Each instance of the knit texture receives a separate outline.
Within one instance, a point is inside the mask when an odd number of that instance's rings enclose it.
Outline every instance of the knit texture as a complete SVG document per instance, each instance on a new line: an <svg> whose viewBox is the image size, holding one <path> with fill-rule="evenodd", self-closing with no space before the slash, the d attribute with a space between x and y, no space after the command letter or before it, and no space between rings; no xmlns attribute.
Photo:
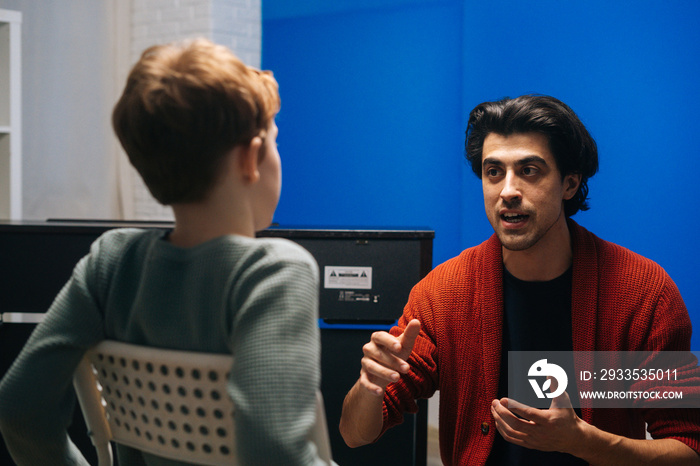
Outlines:
<svg viewBox="0 0 700 466"><path fill-rule="evenodd" d="M490 402L497 397L501 355L503 303L502 255L500 242L495 235L483 243L438 266L413 289L397 327L392 329L393 335L399 335L411 319L420 319L422 327L410 359L411 371L389 387L384 402L384 430L403 421L403 413L417 411L416 399L429 397L440 389L439 425L441 454L444 465L483 465L488 457L497 431L490 410ZM677 287L663 269L654 262L617 245L602 240L570 220L569 225L573 248L572 327L574 351L690 351L691 322ZM582 409L582 419L603 430L632 438L645 438L645 421L654 438L674 437L700 452L700 410L694 409Z"/></svg>
<svg viewBox="0 0 700 466"><path fill-rule="evenodd" d="M165 348L233 354L234 359L228 391L236 407L237 448L242 464L310 465L316 461L315 448L305 439L315 420L315 393L320 383L320 348L318 324L318 268L312 256L297 244L283 239L255 239L236 236L221 237L188 249L178 248L163 240L161 231L110 230L94 243L89 254L78 263L71 277L0 384L0 429L16 462L21 465L84 464L84 459L67 438L65 429L73 413L72 374L84 351L105 338ZM176 464L123 447L117 449L122 464Z"/></svg>

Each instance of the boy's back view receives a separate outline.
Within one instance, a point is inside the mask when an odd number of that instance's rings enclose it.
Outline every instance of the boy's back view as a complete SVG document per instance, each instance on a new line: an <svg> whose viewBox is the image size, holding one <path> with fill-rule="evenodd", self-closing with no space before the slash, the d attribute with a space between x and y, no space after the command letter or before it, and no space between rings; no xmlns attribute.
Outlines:
<svg viewBox="0 0 700 466"><path fill-rule="evenodd" d="M255 239L255 232L269 226L280 194L281 169L275 141L278 130L274 122L280 103L273 75L247 67L225 48L203 39L152 48L146 50L131 72L123 94L113 113L113 126L130 159L156 200L173 208L176 223L172 232L115 229L94 242L89 255L84 257L0 385L0 429L17 464L80 464L86 462L64 432L73 412L72 373L86 350L105 338L158 347L233 354L234 361L227 389L236 407L237 448L242 464L313 464L317 460L313 446L305 438L314 422L315 394L320 382L320 351L317 318L318 269L310 254L294 243L279 239ZM125 447L116 448L120 464L169 464L162 460Z"/></svg>

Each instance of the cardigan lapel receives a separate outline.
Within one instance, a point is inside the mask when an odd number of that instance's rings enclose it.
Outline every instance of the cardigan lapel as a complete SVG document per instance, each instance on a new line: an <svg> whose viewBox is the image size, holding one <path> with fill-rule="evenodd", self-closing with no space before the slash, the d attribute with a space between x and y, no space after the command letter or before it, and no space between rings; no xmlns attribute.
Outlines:
<svg viewBox="0 0 700 466"><path fill-rule="evenodd" d="M478 289L481 294L480 298L481 308L483 371L484 378L483 385L486 389L485 395L490 399L494 399L498 394L499 374L501 362L503 311L503 272L501 244L495 234L484 243L483 253L480 259L481 263L480 272L480 285Z"/></svg>
<svg viewBox="0 0 700 466"><path fill-rule="evenodd" d="M572 316L572 327L573 347L574 351L594 351L596 347L596 335L598 299L598 279L597 252L593 237L588 231L569 218L568 223L571 235L573 251Z"/></svg>
<svg viewBox="0 0 700 466"><path fill-rule="evenodd" d="M573 252L572 315L572 327L573 349L576 353L575 366L581 364L590 368L592 363L592 353L596 348L596 338L598 295L598 282L597 251L593 235L569 218L568 223L571 235ZM593 412L590 406L581 406L582 418L587 422L592 422L592 416ZM578 390L585 391L592 389L592 381L579 381Z"/></svg>

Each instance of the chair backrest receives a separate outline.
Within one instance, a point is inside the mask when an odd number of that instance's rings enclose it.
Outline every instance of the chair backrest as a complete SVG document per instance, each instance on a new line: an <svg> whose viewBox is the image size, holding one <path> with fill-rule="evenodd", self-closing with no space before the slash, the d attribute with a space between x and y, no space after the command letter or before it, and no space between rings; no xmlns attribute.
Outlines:
<svg viewBox="0 0 700 466"><path fill-rule="evenodd" d="M87 425L100 459L100 466L111 464L112 456L109 440L166 458L206 465L236 465L234 418L235 408L226 391L226 385L233 359L230 355L191 352L147 347L112 341L105 341L88 351L74 376L74 384ZM310 438L316 445L322 459L331 464L330 447L323 403L319 392L317 398L317 421Z"/></svg>

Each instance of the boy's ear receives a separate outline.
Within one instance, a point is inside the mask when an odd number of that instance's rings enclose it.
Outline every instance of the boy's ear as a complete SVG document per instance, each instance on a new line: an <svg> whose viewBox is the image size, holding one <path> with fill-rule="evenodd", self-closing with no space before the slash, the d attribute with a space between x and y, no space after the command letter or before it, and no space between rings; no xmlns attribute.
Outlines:
<svg viewBox="0 0 700 466"><path fill-rule="evenodd" d="M259 155L262 145L262 140L259 136L255 136L248 145L244 145L238 146L238 154L237 161L238 167L244 181L248 184L252 184L258 181L260 177L260 174L258 169Z"/></svg>

